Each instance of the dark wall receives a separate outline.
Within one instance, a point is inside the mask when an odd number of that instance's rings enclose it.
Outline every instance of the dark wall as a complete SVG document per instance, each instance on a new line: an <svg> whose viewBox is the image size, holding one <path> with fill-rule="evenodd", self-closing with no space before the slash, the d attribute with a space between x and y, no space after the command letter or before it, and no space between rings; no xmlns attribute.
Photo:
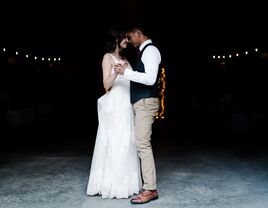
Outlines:
<svg viewBox="0 0 268 208"><path fill-rule="evenodd" d="M248 59L240 59L236 62L230 61L223 66L210 60L211 54L232 50L259 47L262 54L267 48L265 28L263 24L265 20L263 10L257 6L253 13L248 13L253 10L245 5L240 6L230 3L219 4L185 3L178 7L172 4L146 3L140 5L141 1L134 1L102 2L93 2L90 7L83 5L72 5L49 7L4 7L1 17L1 25L3 37L0 41L2 48L29 50L35 54L47 56L53 55L63 57L62 62L52 66L46 63L28 63L16 56L8 62L8 57L1 52L1 122L7 136L19 134L23 132L33 138L37 135L47 136L53 140L54 136L88 139L94 140L97 126L96 102L98 97L103 93L101 70L102 46L105 32L109 26L115 23L142 22L150 28L153 40L160 48L166 73L166 108L165 121L156 125L164 125L163 131L168 138L175 139L166 132L176 132L180 135L188 135L194 139L209 134L214 135L228 133L234 131L243 131L264 129L266 104L264 72L267 65L267 57L252 57ZM181 11L188 11L186 15ZM186 137L175 137L181 139Z"/></svg>

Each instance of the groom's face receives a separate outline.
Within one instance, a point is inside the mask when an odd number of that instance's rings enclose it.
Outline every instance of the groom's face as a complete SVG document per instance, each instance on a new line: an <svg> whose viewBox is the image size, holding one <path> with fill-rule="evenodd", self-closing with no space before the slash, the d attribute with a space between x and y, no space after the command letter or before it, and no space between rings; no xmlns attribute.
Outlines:
<svg viewBox="0 0 268 208"><path fill-rule="evenodd" d="M130 43L136 48L138 48L140 44L140 35L138 31L133 31L135 32L130 32L127 34L129 42Z"/></svg>

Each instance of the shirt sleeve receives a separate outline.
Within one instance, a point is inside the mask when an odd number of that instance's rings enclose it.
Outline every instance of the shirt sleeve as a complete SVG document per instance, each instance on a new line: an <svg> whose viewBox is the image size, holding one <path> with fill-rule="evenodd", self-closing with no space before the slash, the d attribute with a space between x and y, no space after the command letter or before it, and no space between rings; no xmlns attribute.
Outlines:
<svg viewBox="0 0 268 208"><path fill-rule="evenodd" d="M141 59L144 65L145 71L146 72L141 72L130 70L132 69L127 68L124 73L124 77L125 77L130 80L135 82L147 85L153 85L156 81L159 68L159 65L161 61L161 56L159 50L154 46L148 46L144 51Z"/></svg>

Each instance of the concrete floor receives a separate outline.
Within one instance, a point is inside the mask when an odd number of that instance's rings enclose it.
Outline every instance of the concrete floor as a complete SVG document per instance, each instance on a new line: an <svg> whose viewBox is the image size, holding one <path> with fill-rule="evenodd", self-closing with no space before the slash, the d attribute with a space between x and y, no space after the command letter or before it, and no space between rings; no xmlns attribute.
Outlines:
<svg viewBox="0 0 268 208"><path fill-rule="evenodd" d="M230 148L218 145L193 145L189 144L176 146L171 144L155 146L157 171L159 192L160 199L138 207L169 208L173 207L191 208L268 208L268 152L266 148L260 148L250 152L250 147L243 149L239 147L232 147ZM41 150L32 150L8 151L0 153L0 208L100 208L113 207L120 208L133 207L138 206L129 204L129 199L115 199L111 200L98 197L90 197L86 195L86 188L90 167L92 146L83 145L80 141L80 146L74 143Z"/></svg>

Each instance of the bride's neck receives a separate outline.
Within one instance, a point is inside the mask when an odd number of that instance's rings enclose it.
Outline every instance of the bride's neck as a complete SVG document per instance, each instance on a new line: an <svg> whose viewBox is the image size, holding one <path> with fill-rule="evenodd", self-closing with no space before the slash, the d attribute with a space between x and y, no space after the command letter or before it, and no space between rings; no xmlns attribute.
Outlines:
<svg viewBox="0 0 268 208"><path fill-rule="evenodd" d="M117 46L113 53L115 56L120 57L121 57L121 51Z"/></svg>
<svg viewBox="0 0 268 208"><path fill-rule="evenodd" d="M112 53L116 58L122 59L122 57L120 53L115 51Z"/></svg>

